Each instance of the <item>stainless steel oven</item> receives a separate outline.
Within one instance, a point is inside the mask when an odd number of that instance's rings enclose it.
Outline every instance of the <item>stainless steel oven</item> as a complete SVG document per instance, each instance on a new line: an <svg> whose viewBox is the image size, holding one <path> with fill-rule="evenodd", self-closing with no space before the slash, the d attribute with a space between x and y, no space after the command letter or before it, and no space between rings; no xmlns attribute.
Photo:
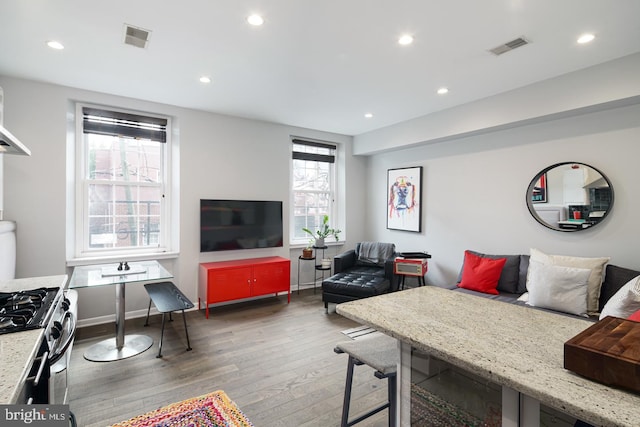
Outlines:
<svg viewBox="0 0 640 427"><path fill-rule="evenodd" d="M50 359L49 403L56 404L66 404L69 402L68 389L68 375L71 357L71 351L73 346L75 334L77 315L77 307L78 297L77 292L73 290L65 291L64 298L58 308L58 312L54 314L54 318L62 320L55 320L50 324L49 329L45 335L48 337L48 345L51 354Z"/></svg>
<svg viewBox="0 0 640 427"><path fill-rule="evenodd" d="M69 366L71 351L75 335L77 308L77 293L73 291L64 292L59 288L39 288L33 289L0 293L0 334L18 333L29 330L44 328L43 338L33 359L27 361L29 368L27 377L18 393L18 403L37 404L60 404L68 402L68 390L67 373Z"/></svg>

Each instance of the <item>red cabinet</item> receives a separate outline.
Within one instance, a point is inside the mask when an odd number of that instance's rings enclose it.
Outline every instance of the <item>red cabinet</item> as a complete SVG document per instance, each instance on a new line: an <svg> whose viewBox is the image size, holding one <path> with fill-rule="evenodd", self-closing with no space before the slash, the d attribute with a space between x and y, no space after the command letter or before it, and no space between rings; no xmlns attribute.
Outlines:
<svg viewBox="0 0 640 427"><path fill-rule="evenodd" d="M282 292L286 292L290 303L290 260L282 257L259 258L217 262L201 263L199 273L198 305L200 310L201 303L205 303L206 315L208 319L210 304L241 299Z"/></svg>

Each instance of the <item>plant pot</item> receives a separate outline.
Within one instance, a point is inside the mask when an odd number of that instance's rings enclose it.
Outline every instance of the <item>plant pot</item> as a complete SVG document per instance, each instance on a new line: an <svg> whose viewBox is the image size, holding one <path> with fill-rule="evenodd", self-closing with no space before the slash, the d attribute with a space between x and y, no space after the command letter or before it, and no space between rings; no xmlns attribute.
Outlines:
<svg viewBox="0 0 640 427"><path fill-rule="evenodd" d="M302 251L302 257L308 259L314 258L313 257L313 250L310 248L304 248Z"/></svg>
<svg viewBox="0 0 640 427"><path fill-rule="evenodd" d="M315 246L320 248L325 246L325 239L323 238L316 238L315 242Z"/></svg>
<svg viewBox="0 0 640 427"><path fill-rule="evenodd" d="M331 259L327 259L325 258L321 260L321 264L322 268L330 268L331 266Z"/></svg>

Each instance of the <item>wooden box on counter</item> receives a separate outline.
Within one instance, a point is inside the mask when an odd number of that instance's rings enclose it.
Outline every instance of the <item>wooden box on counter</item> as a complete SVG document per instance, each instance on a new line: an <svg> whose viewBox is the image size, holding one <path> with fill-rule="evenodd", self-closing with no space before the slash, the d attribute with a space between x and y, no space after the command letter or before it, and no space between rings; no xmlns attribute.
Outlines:
<svg viewBox="0 0 640 427"><path fill-rule="evenodd" d="M608 385L621 387L640 393L640 323L620 318L608 316L588 328L569 340L564 345L564 364L565 368L585 377Z"/></svg>

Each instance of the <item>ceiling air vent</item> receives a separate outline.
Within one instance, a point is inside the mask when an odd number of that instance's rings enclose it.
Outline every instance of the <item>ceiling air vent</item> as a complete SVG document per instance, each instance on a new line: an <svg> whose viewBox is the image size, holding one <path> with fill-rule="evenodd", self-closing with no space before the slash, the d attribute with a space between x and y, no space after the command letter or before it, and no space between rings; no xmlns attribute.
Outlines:
<svg viewBox="0 0 640 427"><path fill-rule="evenodd" d="M505 53L528 44L531 42L522 37L520 37L515 39L504 44L498 46L490 50L490 52L497 56Z"/></svg>
<svg viewBox="0 0 640 427"><path fill-rule="evenodd" d="M146 48L148 44L151 32L151 31L136 27L125 24L125 28L124 43L133 46L140 48Z"/></svg>

